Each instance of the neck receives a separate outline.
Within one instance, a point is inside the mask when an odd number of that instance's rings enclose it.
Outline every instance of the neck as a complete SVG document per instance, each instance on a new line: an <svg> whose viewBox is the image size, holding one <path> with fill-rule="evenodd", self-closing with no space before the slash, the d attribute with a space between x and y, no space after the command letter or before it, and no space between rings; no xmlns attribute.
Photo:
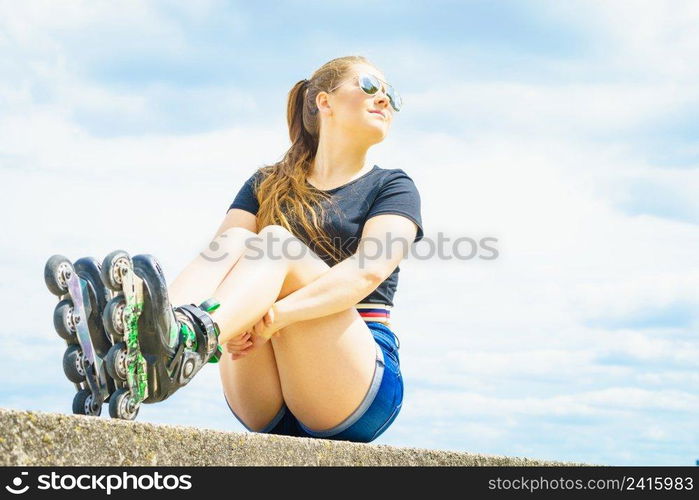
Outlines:
<svg viewBox="0 0 699 500"><path fill-rule="evenodd" d="M364 173L366 156L368 147L357 143L350 134L339 134L332 137L321 135L318 147L309 176L317 184L329 185L342 183Z"/></svg>

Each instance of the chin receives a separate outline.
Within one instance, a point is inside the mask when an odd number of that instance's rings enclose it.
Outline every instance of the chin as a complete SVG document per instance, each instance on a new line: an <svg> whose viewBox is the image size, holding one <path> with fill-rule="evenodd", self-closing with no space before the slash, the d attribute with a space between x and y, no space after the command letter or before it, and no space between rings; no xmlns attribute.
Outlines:
<svg viewBox="0 0 699 500"><path fill-rule="evenodd" d="M385 138L387 133L383 130L378 130L374 129L374 130L367 134L367 139L370 144L376 144L382 142Z"/></svg>
<svg viewBox="0 0 699 500"><path fill-rule="evenodd" d="M373 125L368 126L366 135L371 137L378 142L382 141L386 136L388 131L386 127L382 126L378 126L375 124L371 124Z"/></svg>
<svg viewBox="0 0 699 500"><path fill-rule="evenodd" d="M377 123L365 122L359 122L355 127L347 129L346 131L354 136L358 141L372 145L383 141L387 134L389 128Z"/></svg>

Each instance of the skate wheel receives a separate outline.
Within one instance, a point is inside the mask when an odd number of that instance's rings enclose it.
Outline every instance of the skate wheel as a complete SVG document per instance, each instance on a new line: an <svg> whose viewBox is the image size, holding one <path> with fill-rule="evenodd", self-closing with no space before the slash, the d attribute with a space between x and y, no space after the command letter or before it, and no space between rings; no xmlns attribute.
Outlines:
<svg viewBox="0 0 699 500"><path fill-rule="evenodd" d="M133 268L131 259L128 253L122 250L116 250L107 255L103 261L101 269L101 275L104 285L108 288L114 291L122 291L122 279L125 268Z"/></svg>
<svg viewBox="0 0 699 500"><path fill-rule="evenodd" d="M59 297L68 293L68 281L74 271L73 266L69 259L61 255L54 255L48 259L45 265L44 274L45 283L51 293Z"/></svg>
<svg viewBox="0 0 699 500"><path fill-rule="evenodd" d="M117 295L108 302L103 312L102 317L103 326L115 342L116 342L123 338L124 334L124 318L123 314L126 305L126 301L124 295Z"/></svg>
<svg viewBox="0 0 699 500"><path fill-rule="evenodd" d="M134 420L138 413L140 405L134 404L129 388L119 388L110 396L109 405L109 411L110 417L127 420Z"/></svg>
<svg viewBox="0 0 699 500"><path fill-rule="evenodd" d="M81 347L76 344L69 345L64 354L63 359L63 369L66 376L71 382L78 383L83 382L86 376L83 364L83 353Z"/></svg>
<svg viewBox="0 0 699 500"><path fill-rule="evenodd" d="M97 402L89 389L82 389L76 393L75 397L74 397L72 409L74 414L94 416L99 416L101 413L102 406L101 402Z"/></svg>
<svg viewBox="0 0 699 500"><path fill-rule="evenodd" d="M69 341L74 339L76 334L76 326L73 314L74 305L71 299L64 299L59 302L54 309L53 320L54 326L56 331L61 338Z"/></svg>
<svg viewBox="0 0 699 500"><path fill-rule="evenodd" d="M114 380L123 381L127 381L127 348L125 342L118 342L110 348L105 358L105 363L107 371Z"/></svg>

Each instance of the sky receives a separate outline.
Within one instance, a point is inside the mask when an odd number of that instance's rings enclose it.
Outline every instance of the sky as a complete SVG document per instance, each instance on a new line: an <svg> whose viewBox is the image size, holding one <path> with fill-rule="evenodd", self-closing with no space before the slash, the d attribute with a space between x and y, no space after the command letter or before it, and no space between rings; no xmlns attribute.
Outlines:
<svg viewBox="0 0 699 500"><path fill-rule="evenodd" d="M43 265L52 254L103 257L114 249L156 255L170 281L208 244L240 186L258 167L278 161L289 146L285 120L286 96L293 85L332 58L360 53L376 64L405 99L386 140L370 149L367 162L407 171L420 191L425 238L402 263L391 326L399 337L406 398L394 424L373 443L609 465L693 465L699 458L699 265L699 65L699 4L691 1L579 1L283 2L0 1L0 173L3 185L0 298L8 311L0 337L7 377L0 389L1 407L70 413L74 389L60 368L65 344L53 331L52 314L56 301L43 284ZM226 407L216 367L207 367L165 403L141 406L138 420L245 432ZM420 259L438 237L496 238L497 259Z"/></svg>

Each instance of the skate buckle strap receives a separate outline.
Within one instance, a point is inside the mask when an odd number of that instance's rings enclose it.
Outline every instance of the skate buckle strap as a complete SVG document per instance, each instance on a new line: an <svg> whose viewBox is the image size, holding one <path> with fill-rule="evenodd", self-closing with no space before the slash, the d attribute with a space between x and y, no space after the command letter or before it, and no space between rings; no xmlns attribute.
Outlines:
<svg viewBox="0 0 699 500"><path fill-rule="evenodd" d="M199 307L210 314L219 308L221 304L214 298L209 298L201 303ZM223 353L223 349L221 345L217 343L215 352L208 361L210 363L218 363ZM220 332L217 324L214 321L214 325L216 329L216 337L218 338Z"/></svg>
<svg viewBox="0 0 699 500"><path fill-rule="evenodd" d="M213 320L209 313L201 307L208 303L209 310L214 310L221 305L217 302L213 301L213 299L203 302L199 307L193 304L186 304L177 308L185 311L193 316L203 328L205 333L207 342L206 349L207 353L211 355L208 361L214 363L218 362L222 353L222 348L218 344L218 337L220 333L219 327ZM213 304L210 302L216 302Z"/></svg>
<svg viewBox="0 0 699 500"><path fill-rule="evenodd" d="M176 315L184 316L187 320L180 323L180 342L175 354L168 367L170 374L180 386L186 385L200 368L205 359L209 360L214 356L220 357L216 349L218 328L207 312L192 304L180 306L174 309ZM186 323L191 321L191 327Z"/></svg>
<svg viewBox="0 0 699 500"><path fill-rule="evenodd" d="M212 312L219 308L221 304L217 300L213 298L209 298L200 304L200 308L207 312Z"/></svg>

